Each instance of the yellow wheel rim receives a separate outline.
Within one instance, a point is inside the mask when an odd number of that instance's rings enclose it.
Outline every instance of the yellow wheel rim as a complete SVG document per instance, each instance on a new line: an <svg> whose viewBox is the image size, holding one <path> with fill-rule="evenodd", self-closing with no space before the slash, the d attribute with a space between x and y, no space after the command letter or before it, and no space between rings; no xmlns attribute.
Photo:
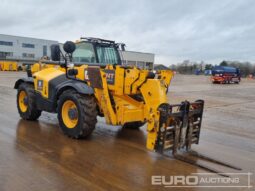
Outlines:
<svg viewBox="0 0 255 191"><path fill-rule="evenodd" d="M27 105L28 100L27 95L25 91L20 91L18 99L19 103L19 107L22 112L26 112L28 107L28 103Z"/></svg>
<svg viewBox="0 0 255 191"><path fill-rule="evenodd" d="M78 111L76 106L74 102L70 100L66 100L68 101L65 101L62 107L62 118L64 123L67 128L73 128L77 125L78 121Z"/></svg>

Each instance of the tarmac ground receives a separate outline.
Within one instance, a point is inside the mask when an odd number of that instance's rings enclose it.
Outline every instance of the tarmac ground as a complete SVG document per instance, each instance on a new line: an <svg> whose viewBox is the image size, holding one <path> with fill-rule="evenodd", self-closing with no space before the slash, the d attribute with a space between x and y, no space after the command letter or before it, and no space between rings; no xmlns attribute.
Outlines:
<svg viewBox="0 0 255 191"><path fill-rule="evenodd" d="M90 138L83 140L74 140L63 135L58 126L56 114L43 113L37 122L25 121L20 118L16 106L16 92L13 88L15 81L19 78L27 75L22 72L0 72L0 191L10 191L81 190L232 190L254 190L255 181L255 80L243 79L240 84L212 84L208 76L175 75L169 90L169 103L178 103L185 100L193 101L200 99L205 99L205 109L199 145L194 145L193 149L198 152L222 161L225 161L243 169L238 171L217 165L211 164L213 168L229 173L244 173L239 180L246 182L247 178L246 173L253 173L250 177L250 184L253 188L240 187L230 188L205 188L201 187L191 188L187 187L179 188L167 188L162 185L152 185L151 178L156 175L165 176L191 175L195 173L208 173L201 168L146 150L146 125L138 130L125 129L118 126L109 126L104 124L104 119L100 118L95 130Z"/></svg>

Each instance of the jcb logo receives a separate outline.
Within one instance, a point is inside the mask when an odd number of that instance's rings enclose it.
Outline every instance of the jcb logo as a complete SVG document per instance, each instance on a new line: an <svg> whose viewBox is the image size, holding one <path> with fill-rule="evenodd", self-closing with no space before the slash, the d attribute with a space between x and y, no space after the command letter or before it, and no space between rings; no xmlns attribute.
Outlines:
<svg viewBox="0 0 255 191"><path fill-rule="evenodd" d="M115 82L115 71L113 70L104 70L104 71L106 75L107 83L113 85Z"/></svg>
<svg viewBox="0 0 255 191"><path fill-rule="evenodd" d="M110 80L114 79L115 75L114 73L106 73L106 78Z"/></svg>

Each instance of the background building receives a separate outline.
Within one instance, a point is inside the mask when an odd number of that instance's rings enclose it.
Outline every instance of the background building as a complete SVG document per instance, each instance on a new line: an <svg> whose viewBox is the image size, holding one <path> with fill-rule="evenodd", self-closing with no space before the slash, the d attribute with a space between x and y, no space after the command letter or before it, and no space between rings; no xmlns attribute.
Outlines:
<svg viewBox="0 0 255 191"><path fill-rule="evenodd" d="M58 42L56 41L48 40L33 38L24 37L8 35L0 34L0 59L3 60L13 60L18 62L21 64L29 64L34 63L34 62L39 60L41 57L46 56L50 56L50 46L53 44L57 44Z"/></svg>
<svg viewBox="0 0 255 191"><path fill-rule="evenodd" d="M120 51L122 61L123 65L136 66L139 68L144 69L151 69L152 71L154 63L154 59L155 55L151 53L147 53L131 51Z"/></svg>
<svg viewBox="0 0 255 191"><path fill-rule="evenodd" d="M60 44L60 48L64 44L57 42L59 41L41 39L25 37L16 36L0 34L0 60L8 60L17 61L21 65L32 64L39 60L44 56L50 57L50 46L53 44ZM143 69L153 69L154 59L154 54L131 51L120 51L122 61L124 65L136 66Z"/></svg>
<svg viewBox="0 0 255 191"><path fill-rule="evenodd" d="M162 64L155 64L153 69L156 70L172 70L170 68Z"/></svg>

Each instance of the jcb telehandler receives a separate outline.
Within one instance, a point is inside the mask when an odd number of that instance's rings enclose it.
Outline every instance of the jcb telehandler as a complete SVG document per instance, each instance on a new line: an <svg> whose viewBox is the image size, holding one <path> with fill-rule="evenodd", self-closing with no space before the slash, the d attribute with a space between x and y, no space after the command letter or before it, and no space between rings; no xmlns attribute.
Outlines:
<svg viewBox="0 0 255 191"><path fill-rule="evenodd" d="M32 71L27 78L19 79L16 83L14 88L18 90L17 97L17 107L20 115L23 119L30 120L37 120L40 116L42 111L52 112L58 114L59 125L64 134L70 137L78 139L89 136L94 129L97 121L97 115L104 116L107 124L138 128L147 122L147 148L162 153L166 150L171 150L177 157L177 151L183 148L190 149L191 145L199 143L199 139L204 103L203 99L192 103L185 101L180 104L174 105L169 105L167 97L168 87L173 76L172 71L159 71L155 73L148 70L142 70L135 67L125 66L121 65L121 56L118 50L119 44L112 41L95 38L84 38L75 44L67 40L63 47L66 53L64 55L58 45L51 45L51 61L45 61L45 64L57 65L54 67L48 67Z"/></svg>

